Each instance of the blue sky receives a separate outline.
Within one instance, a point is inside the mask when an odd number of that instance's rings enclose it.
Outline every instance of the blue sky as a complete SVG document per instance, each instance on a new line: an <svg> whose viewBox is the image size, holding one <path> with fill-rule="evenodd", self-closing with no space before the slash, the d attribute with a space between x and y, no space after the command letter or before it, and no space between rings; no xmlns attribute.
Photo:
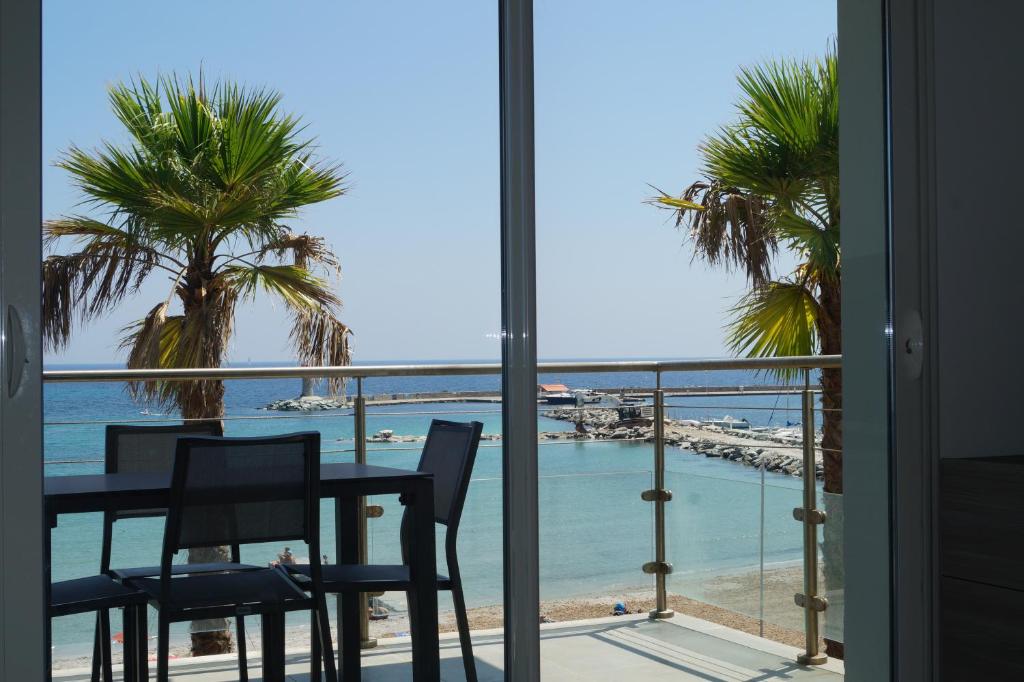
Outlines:
<svg viewBox="0 0 1024 682"><path fill-rule="evenodd" d="M286 3L259 0L163 3L46 1L44 14L44 216L74 212L80 199L63 172L49 165L71 142L84 147L124 138L106 103L106 86L137 74L196 73L270 87L283 93L283 109L302 116L326 157L343 162L349 174L349 194L309 209L293 225L327 236L342 261L344 318L353 328L358 360L496 358L500 355L498 108L496 0L453 0L441 3L380 0ZM743 290L743 280L690 262L690 250L662 212L642 203L652 192L647 183L675 192L698 177L697 145L705 134L733 118L737 68L773 57L820 55L835 30L835 3L828 0L607 1L539 0L535 3L538 293L538 347L541 357L687 357L721 355L726 310ZM156 276L141 293L110 316L79 330L69 350L48 362L115 362L118 330L167 296L169 283ZM289 359L287 317L266 298L241 311L230 358L235 361Z"/></svg>

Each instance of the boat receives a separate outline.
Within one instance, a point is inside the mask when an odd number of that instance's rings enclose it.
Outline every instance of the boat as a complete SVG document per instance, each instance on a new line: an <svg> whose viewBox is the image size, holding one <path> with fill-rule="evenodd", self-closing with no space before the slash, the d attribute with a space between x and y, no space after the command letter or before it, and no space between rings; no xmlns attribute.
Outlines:
<svg viewBox="0 0 1024 682"><path fill-rule="evenodd" d="M548 404L557 405L575 405L600 403L602 399L601 395L589 389L580 389L578 390L544 394L543 398Z"/></svg>
<svg viewBox="0 0 1024 682"><path fill-rule="evenodd" d="M369 440L371 442L388 442L392 440L393 434L393 430L389 429L381 429L374 434Z"/></svg>
<svg viewBox="0 0 1024 682"><path fill-rule="evenodd" d="M751 426L748 420L744 418L739 419L726 415L721 419L705 421L701 424L706 425L714 426L725 429L742 430L750 429Z"/></svg>

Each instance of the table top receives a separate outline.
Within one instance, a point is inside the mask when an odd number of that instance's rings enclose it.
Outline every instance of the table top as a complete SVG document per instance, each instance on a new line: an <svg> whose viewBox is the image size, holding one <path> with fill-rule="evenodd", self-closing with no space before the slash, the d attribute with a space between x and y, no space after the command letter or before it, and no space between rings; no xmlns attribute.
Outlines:
<svg viewBox="0 0 1024 682"><path fill-rule="evenodd" d="M77 513L163 507L167 505L167 499L170 483L170 472L160 473L129 473L53 476L44 478L44 498L47 512L52 515L64 513ZM432 479L431 473L371 465L348 463L321 463L320 489L321 497L337 497L355 495L393 494L411 492L411 487Z"/></svg>

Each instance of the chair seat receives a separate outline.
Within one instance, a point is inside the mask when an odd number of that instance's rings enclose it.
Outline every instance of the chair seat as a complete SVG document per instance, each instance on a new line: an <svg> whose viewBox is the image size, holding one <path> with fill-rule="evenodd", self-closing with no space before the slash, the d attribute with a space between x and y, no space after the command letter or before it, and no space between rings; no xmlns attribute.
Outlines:
<svg viewBox="0 0 1024 682"><path fill-rule="evenodd" d="M321 567L325 592L340 592L357 589L361 591L405 591L411 588L410 569L408 565L372 565L332 564ZM310 577L310 566L304 565L291 565L287 567L290 572ZM437 574L437 587L442 590L451 588L451 580L446 576Z"/></svg>
<svg viewBox="0 0 1024 682"><path fill-rule="evenodd" d="M116 608L146 604L148 600L147 595L134 588L122 584L106 575L97 575L88 577L56 582L51 585L50 616L60 616Z"/></svg>
<svg viewBox="0 0 1024 682"><path fill-rule="evenodd" d="M265 569L265 567L244 564L226 563L173 564L171 568L172 575L198 574L234 571L244 571ZM150 567L124 568L111 569L110 574L122 580L127 580L135 578L158 577L161 571L159 565Z"/></svg>
<svg viewBox="0 0 1024 682"><path fill-rule="evenodd" d="M249 606L254 614L307 604L308 599L281 570L269 568L231 573L218 573L172 578L167 602L160 602L156 607L174 610L207 607L230 606ZM156 601L161 597L161 582L159 578L135 578L128 583L146 593L151 600Z"/></svg>

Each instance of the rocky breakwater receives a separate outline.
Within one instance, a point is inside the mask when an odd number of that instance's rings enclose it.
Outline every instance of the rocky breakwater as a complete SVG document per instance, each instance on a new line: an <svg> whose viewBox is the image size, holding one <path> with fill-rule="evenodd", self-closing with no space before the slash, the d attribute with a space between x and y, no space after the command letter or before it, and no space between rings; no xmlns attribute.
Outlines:
<svg viewBox="0 0 1024 682"><path fill-rule="evenodd" d="M407 443L422 442L426 440L426 435L403 435L395 434L390 430L383 430L375 434L366 438L366 443ZM501 434L481 434L481 441L490 441L501 440ZM339 438L338 441L345 441L350 439L343 438Z"/></svg>
<svg viewBox="0 0 1024 682"><path fill-rule="evenodd" d="M730 461L776 473L799 477L803 476L802 434L798 428L779 428L754 431L727 429L690 420L665 419L664 435L666 444L697 455ZM561 438L580 440L593 439L654 441L653 421L649 419L621 421L616 410L564 408L547 413L548 418L577 423L577 431L560 433ZM816 449L815 477L819 480L823 478L822 452ZM553 433L545 433L541 436L552 439L560 437Z"/></svg>
<svg viewBox="0 0 1024 682"><path fill-rule="evenodd" d="M347 403L343 401L319 396L305 396L292 399L285 399L274 401L266 405L263 409L269 410L286 411L318 411L344 409L348 407Z"/></svg>

